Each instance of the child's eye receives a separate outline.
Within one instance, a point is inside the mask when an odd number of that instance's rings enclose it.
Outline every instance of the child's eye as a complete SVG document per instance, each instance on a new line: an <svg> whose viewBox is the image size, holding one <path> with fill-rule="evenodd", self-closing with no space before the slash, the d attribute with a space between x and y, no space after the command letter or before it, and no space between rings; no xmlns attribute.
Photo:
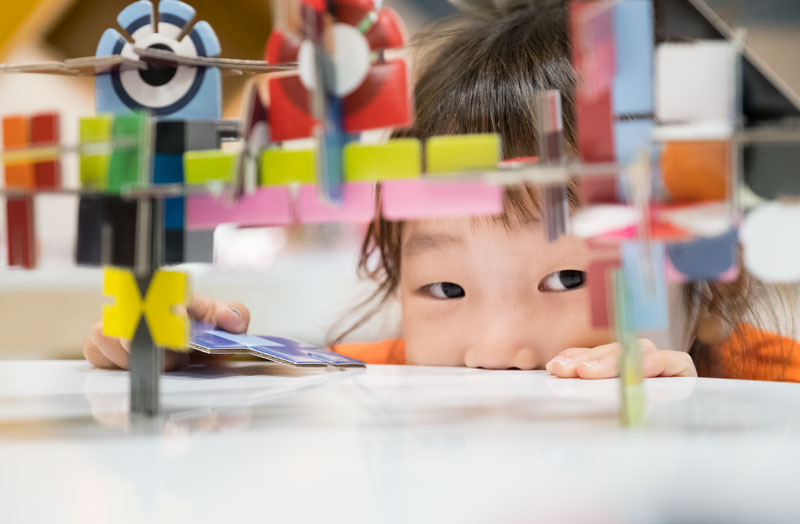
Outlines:
<svg viewBox="0 0 800 524"><path fill-rule="evenodd" d="M584 285L585 281L585 272L576 270L561 270L548 275L539 283L539 290L545 292L553 292L566 291L576 289Z"/></svg>
<svg viewBox="0 0 800 524"><path fill-rule="evenodd" d="M439 282L424 286L419 290L424 293L428 294L438 299L453 299L465 297L465 292L463 288L457 284L446 282Z"/></svg>

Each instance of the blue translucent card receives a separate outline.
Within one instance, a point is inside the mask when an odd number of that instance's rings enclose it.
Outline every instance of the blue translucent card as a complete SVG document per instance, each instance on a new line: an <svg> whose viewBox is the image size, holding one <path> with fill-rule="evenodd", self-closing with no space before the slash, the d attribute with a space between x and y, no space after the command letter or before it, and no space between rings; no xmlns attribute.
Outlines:
<svg viewBox="0 0 800 524"><path fill-rule="evenodd" d="M296 340L283 337L236 334L229 333L203 324L195 324L192 330L192 335L189 347L206 353L217 354L236 354L240 353L251 354L274 362L299 367L323 367L327 366L348 367L361 367L366 366L364 362L344 356L329 350L321 348Z"/></svg>

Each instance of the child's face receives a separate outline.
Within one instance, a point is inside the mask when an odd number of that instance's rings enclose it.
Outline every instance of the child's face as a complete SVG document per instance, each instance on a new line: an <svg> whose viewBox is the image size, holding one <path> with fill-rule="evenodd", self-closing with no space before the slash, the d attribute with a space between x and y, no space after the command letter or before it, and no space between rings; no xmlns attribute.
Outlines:
<svg viewBox="0 0 800 524"><path fill-rule="evenodd" d="M501 369L511 368L528 369L541 368L560 351L572 347L592 347L610 342L613 338L609 331L592 329L590 322L590 307L584 275L593 256L584 240L566 236L553 243L548 242L540 225L524 225L506 229L502 224L462 218L410 221L404 226L402 242L400 292L403 311L403 333L406 343L406 355L408 364L462 366Z"/></svg>

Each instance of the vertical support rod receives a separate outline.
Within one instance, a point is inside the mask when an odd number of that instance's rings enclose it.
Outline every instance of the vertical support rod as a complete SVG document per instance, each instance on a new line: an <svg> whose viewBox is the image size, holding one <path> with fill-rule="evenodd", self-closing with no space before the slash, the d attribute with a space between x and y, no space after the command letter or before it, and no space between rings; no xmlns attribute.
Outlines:
<svg viewBox="0 0 800 524"><path fill-rule="evenodd" d="M130 408L132 413L150 416L158 415L160 404L160 390L159 385L160 373L163 368L163 351L154 344L143 315L131 343L131 353L129 358L130 380ZM163 256L163 201L150 197L140 197L137 202L137 216L135 246L134 273L142 296L145 296L153 275L160 265L160 260Z"/></svg>

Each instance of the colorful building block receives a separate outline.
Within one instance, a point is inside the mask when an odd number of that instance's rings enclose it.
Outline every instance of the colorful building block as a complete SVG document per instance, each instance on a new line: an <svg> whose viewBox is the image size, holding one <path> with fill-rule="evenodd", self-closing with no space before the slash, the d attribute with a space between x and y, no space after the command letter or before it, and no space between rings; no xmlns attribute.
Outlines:
<svg viewBox="0 0 800 524"><path fill-rule="evenodd" d="M406 179L404 180L387 180L381 183L382 216L390 220L479 215L496 215L503 213L503 187L480 182L432 182L419 179Z"/></svg>
<svg viewBox="0 0 800 524"><path fill-rule="evenodd" d="M709 280L732 281L738 276L738 233L734 228L724 234L709 238L698 238L688 242L671 244L667 246L667 258L666 263L668 280L672 282L689 282ZM750 249L745 244L745 253L751 253ZM780 230L777 224L772 224L776 231Z"/></svg>
<svg viewBox="0 0 800 524"><path fill-rule="evenodd" d="M6 199L6 213L7 253L9 266L16 266L31 269L35 266L37 261L35 241L35 225L33 197L29 195L11 196ZM3 118L3 148L7 151L21 150L30 146L30 124L28 118L21 116L11 116ZM28 160L11 162L4 162L5 180L5 186L10 189L35 189L35 174L34 163Z"/></svg>
<svg viewBox="0 0 800 524"><path fill-rule="evenodd" d="M352 182L379 181L383 180L420 177L421 172L421 146L419 141L415 139L394 139L382 144L371 144L351 143L345 146L344 154L345 180Z"/></svg>
<svg viewBox="0 0 800 524"><path fill-rule="evenodd" d="M320 198L317 187L313 185L304 185L300 187L296 205L296 213L298 221L304 223L345 222L369 222L374 217L376 204L375 197L375 182L351 182L343 184L343 197L341 205L331 205Z"/></svg>
<svg viewBox="0 0 800 524"><path fill-rule="evenodd" d="M426 172L431 174L438 173L455 173L469 171L495 170L500 162L502 153L499 134L474 134L468 135L439 136L430 138L426 144Z"/></svg>
<svg viewBox="0 0 800 524"><path fill-rule="evenodd" d="M157 117L168 117L180 119L203 119L212 120L221 118L221 78L218 68L183 65L152 65L143 72L130 68L121 68L96 77L96 107L98 112L108 112L118 115L140 110L148 111ZM191 28L185 27L193 22L194 10L186 4L172 0L159 3L159 28L153 28L153 4L148 1L138 1L131 4L120 13L117 19L119 24L132 38L134 42L128 42L114 29L106 29L98 45L96 55L100 57L117 55L136 56L133 45L169 50L184 56L216 57L221 53L218 39L208 23L203 21L195 23ZM181 40L176 38L185 34Z"/></svg>
<svg viewBox="0 0 800 524"><path fill-rule="evenodd" d="M186 350L189 330L189 323L185 312L179 312L178 308L185 308L188 303L188 279L185 273L160 270L156 271L148 283L144 300L138 283L131 271L108 267L104 272L103 294L114 299L114 304L104 304L102 318L104 335L131 340L144 314L153 342L159 346L179 350Z"/></svg>
<svg viewBox="0 0 800 524"><path fill-rule="evenodd" d="M676 141L665 143L660 158L662 183L666 193L665 198L668 202L679 203L688 203L725 200L732 186L732 156L731 145L729 141Z"/></svg>
<svg viewBox="0 0 800 524"><path fill-rule="evenodd" d="M230 181L235 169L238 154L230 152L225 152L218 150L210 150L208 151L187 151L183 156L183 166L185 183L189 185L200 185L212 182L225 182Z"/></svg>
<svg viewBox="0 0 800 524"><path fill-rule="evenodd" d="M110 158L110 153L87 152L93 144L109 144L110 151L111 129L113 120L110 115L97 115L99 116L80 118L79 138L81 145L88 147L87 151L82 151L79 156L79 175L81 186L85 188L103 188L107 186L108 167Z"/></svg>
<svg viewBox="0 0 800 524"><path fill-rule="evenodd" d="M58 113L40 113L31 117L30 123L31 137L31 146L36 147L58 146L60 142L60 119ZM33 166L34 174L34 184L37 189L55 190L61 186L61 164L59 155L55 154L52 158L36 161Z"/></svg>
<svg viewBox="0 0 800 524"><path fill-rule="evenodd" d="M237 224L241 226L275 226L291 224L293 220L290 191L287 186L259 187L254 193L245 196L234 203L230 204L211 195L192 195L187 198L187 226L191 229L211 229L221 224Z"/></svg>
<svg viewBox="0 0 800 524"><path fill-rule="evenodd" d="M613 312L613 297L610 276L612 271L621 267L621 263L619 259L601 259L592 261L587 270L587 284L589 295L591 324L594 329L607 329L614 325Z"/></svg>
<svg viewBox="0 0 800 524"><path fill-rule="evenodd" d="M662 43L657 47L655 65L655 91L656 117L660 123L696 123L706 121L720 122L732 126L735 119L735 111L737 54L733 44L723 40L688 43Z"/></svg>
<svg viewBox="0 0 800 524"><path fill-rule="evenodd" d="M665 266L665 249L663 244L654 242L649 245L647 249L640 243L636 242L623 243L621 247L622 269L626 280L629 297L630 310L629 314L630 328L637 331L666 329L668 322L668 307L666 289Z"/></svg>
<svg viewBox="0 0 800 524"><path fill-rule="evenodd" d="M283 186L291 184L315 184L315 151L310 149L292 150L277 148L270 148L264 152L262 156L260 181L262 186Z"/></svg>
<svg viewBox="0 0 800 524"><path fill-rule="evenodd" d="M148 147L149 141L150 122L144 113L118 116L114 118L111 129L113 148L109 162L107 181L107 188L110 193L119 194L126 188L132 188L148 182L145 177L148 175L147 164L150 160Z"/></svg>
<svg viewBox="0 0 800 524"><path fill-rule="evenodd" d="M654 33L653 6L651 0L628 0L616 3L614 8L615 68L612 102L614 115L644 115L653 113L653 69Z"/></svg>

